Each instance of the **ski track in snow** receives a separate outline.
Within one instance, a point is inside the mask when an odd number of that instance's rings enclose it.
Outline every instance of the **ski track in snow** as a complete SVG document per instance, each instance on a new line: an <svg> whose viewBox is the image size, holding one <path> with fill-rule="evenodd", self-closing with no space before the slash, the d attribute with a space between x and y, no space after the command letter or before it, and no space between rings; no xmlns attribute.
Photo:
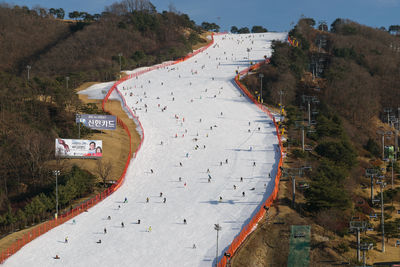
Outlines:
<svg viewBox="0 0 400 267"><path fill-rule="evenodd" d="M226 35L215 36L215 44L203 52L185 62L150 72L122 83L118 87L130 108L134 109L144 128L145 139L137 158L132 160L122 187L109 197L89 210L75 217L76 225L69 221L32 241L7 260L3 266L179 266L211 266L215 264L216 248L216 233L213 225L218 223L223 227L219 234L219 257L221 257L234 238L249 221L274 188L274 183L267 173L274 177L279 159L278 144L275 129L270 118L245 97L233 82L235 71L248 67L249 62L247 48L251 48L249 60L258 61L271 54L271 41L275 39L285 40L287 33L264 33L260 34ZM111 83L95 85L86 91L93 96L102 96L101 89L110 88ZM211 182L209 184L207 169L210 169ZM126 196L129 203L122 203ZM61 257L57 260L53 258L56 254ZM69 243L63 243L68 235ZM153 231L147 232L150 225ZM102 233L106 226L107 234ZM142 224L136 224L139 218ZM188 224L182 224L185 218ZM122 229L121 221L126 225ZM101 238L102 244L96 243Z"/></svg>

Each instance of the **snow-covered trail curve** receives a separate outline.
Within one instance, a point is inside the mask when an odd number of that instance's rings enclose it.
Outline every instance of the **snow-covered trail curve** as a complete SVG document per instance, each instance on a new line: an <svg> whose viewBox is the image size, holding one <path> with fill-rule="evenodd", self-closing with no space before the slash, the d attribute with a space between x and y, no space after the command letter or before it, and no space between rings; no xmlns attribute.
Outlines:
<svg viewBox="0 0 400 267"><path fill-rule="evenodd" d="M68 222L52 230L28 244L5 262L5 266L93 266L97 264L105 266L211 266L215 261L216 239L215 222L222 226L219 236L220 256L250 218L260 204L268 197L274 186L267 173L274 177L280 154L276 150L278 140L270 118L247 99L232 82L235 72L249 66L247 49L251 47L250 60L256 61L270 55L270 42L274 39L284 40L287 33L265 33L259 34L215 36L215 44L204 52L184 62L163 69L155 70L120 84L118 88L124 96L128 106L136 110L145 132L145 139L140 152L130 165L124 185L111 196L86 212L76 217L76 224ZM57 254L61 257L58 261L52 258ZM129 203L121 203L126 196ZM69 243L62 242L67 235ZM102 231L107 227L107 235ZM142 224L136 224L139 218ZM101 238L101 244L96 243Z"/></svg>

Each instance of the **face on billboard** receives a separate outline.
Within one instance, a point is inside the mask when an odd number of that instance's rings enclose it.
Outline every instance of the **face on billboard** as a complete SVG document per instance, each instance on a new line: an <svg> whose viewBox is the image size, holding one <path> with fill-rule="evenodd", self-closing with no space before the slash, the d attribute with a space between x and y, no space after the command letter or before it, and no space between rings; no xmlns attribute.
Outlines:
<svg viewBox="0 0 400 267"><path fill-rule="evenodd" d="M55 152L56 156L68 158L97 158L102 157L102 140L92 140L70 139L56 139L56 145Z"/></svg>
<svg viewBox="0 0 400 267"><path fill-rule="evenodd" d="M93 142L90 142L89 146L89 150L95 150L96 146L95 142L91 141Z"/></svg>

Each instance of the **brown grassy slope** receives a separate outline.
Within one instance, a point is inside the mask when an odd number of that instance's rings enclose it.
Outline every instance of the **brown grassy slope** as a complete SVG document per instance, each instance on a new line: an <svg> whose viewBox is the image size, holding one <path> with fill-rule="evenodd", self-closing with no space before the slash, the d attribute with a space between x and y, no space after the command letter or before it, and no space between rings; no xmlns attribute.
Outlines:
<svg viewBox="0 0 400 267"><path fill-rule="evenodd" d="M103 140L103 150L104 152L103 161L110 161L113 167L110 178L114 180L118 179L124 170L129 150L129 146L127 146L129 140L125 130L118 126L116 131L104 131L104 133L96 134L89 137L92 139L96 139ZM128 127L132 136L132 151L136 151L137 147L140 142L140 137L136 131L136 127L132 120L128 118L126 114L122 109L119 101L112 101L107 105L107 109L113 114L121 118ZM96 175L96 160L86 159L63 159L59 164L64 170L68 170L74 164ZM18 239L22 237L25 233L32 229L39 227L41 224L16 232L10 234L0 240L0 250L5 249ZM79 95L79 98L85 103L96 103L100 109L101 107L101 100L88 99L86 95ZM86 83L77 89L77 91L83 90L94 83ZM90 196L75 201L75 203L79 203ZM48 163L51 165L57 166L55 161Z"/></svg>

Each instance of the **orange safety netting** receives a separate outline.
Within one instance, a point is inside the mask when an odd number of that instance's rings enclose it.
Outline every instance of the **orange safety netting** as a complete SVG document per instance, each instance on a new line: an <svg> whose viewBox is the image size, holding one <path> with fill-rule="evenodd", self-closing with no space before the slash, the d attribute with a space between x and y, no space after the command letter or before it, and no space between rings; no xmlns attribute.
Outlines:
<svg viewBox="0 0 400 267"><path fill-rule="evenodd" d="M0 257L0 263L2 263L9 257L14 254L25 245L41 235L71 219L83 212L87 212L92 207L113 193L123 184L127 170L129 166L132 156L132 145L131 134L126 124L117 116L117 122L127 133L129 137L129 147L130 147L128 156L124 170L119 179L109 188L90 199L85 201L69 211L62 214L56 219L55 218L42 224L42 225L36 227L25 234L13 243L7 248L2 250ZM211 42L205 46L189 54L183 58L173 61L150 67L130 75L124 77L114 83L103 100L102 105L102 109L107 112L105 105L111 94L114 90L120 95L124 106L127 107L126 102L122 95L117 88L118 85L127 80L136 77L153 70L162 68L180 63L202 52L211 46L214 42L213 33ZM141 130L141 141L134 156L138 153L142 145L144 138L144 130L139 120L128 107L127 109L136 120Z"/></svg>
<svg viewBox="0 0 400 267"><path fill-rule="evenodd" d="M256 213L248 224L244 226L239 235L235 237L228 249L224 252L228 255L229 254L231 258L237 250L247 237L256 227L259 221L262 219L266 212L266 209L263 207L270 207L275 199L277 198L279 186L279 182L281 175L282 158L283 154L282 155L283 148L279 128L275 120L275 118L269 110L265 106L258 102L255 98L240 81L240 76L248 73L253 70L258 69L261 65L270 63L269 59L258 63L242 71L237 75L235 76L234 80L237 85L249 99L268 115L273 121L276 129L280 151L281 156L278 164L277 173L274 180L275 184L274 188L271 194L263 204L259 208L258 212ZM220 267L225 267L227 263L228 259L227 257L222 257L217 266Z"/></svg>

